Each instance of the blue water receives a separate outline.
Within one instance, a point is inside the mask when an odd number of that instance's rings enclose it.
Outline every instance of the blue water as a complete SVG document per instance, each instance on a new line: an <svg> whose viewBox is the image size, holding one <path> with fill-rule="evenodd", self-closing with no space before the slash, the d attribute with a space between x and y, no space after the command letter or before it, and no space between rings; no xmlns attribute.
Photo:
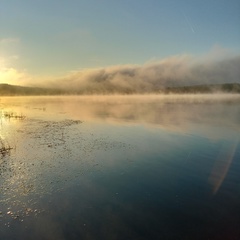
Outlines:
<svg viewBox="0 0 240 240"><path fill-rule="evenodd" d="M100 100L91 101L83 99L62 97L60 102L50 98L26 98L2 100L1 110L27 115L25 119L7 119L2 115L1 133L2 139L15 146L8 154L0 157L1 188L0 207L0 239L212 239L240 239L240 179L239 175L240 165L240 116L239 99L215 101L186 100L156 99L149 101L136 99Z"/></svg>

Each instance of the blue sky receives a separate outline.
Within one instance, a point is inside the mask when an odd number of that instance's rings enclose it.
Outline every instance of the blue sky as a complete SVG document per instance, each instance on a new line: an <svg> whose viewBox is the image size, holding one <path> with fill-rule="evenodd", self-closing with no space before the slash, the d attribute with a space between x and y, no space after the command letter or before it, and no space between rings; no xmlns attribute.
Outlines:
<svg viewBox="0 0 240 240"><path fill-rule="evenodd" d="M80 69L86 69L128 64L143 64L150 61L160 60L172 56L185 54L199 56L206 53L217 47L236 53L240 53L240 0L234 0L118 0L34 0L1 0L0 11L0 73L0 82L6 81L2 78L18 75L24 77L49 77L63 76L72 71L76 71ZM7 71L12 71L9 76Z"/></svg>

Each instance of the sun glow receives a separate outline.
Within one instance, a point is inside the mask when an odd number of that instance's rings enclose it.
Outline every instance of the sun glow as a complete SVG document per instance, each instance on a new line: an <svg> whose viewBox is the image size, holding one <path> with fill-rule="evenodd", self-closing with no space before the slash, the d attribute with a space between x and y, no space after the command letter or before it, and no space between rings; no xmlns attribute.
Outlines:
<svg viewBox="0 0 240 240"><path fill-rule="evenodd" d="M30 78L28 77L25 71L20 71L18 70L12 66L11 61L13 57L6 58L1 56L0 59L0 83L15 84L21 85L23 81L25 81ZM15 56L14 60L16 58Z"/></svg>
<svg viewBox="0 0 240 240"><path fill-rule="evenodd" d="M23 85L25 81L29 80L29 75L28 77L27 73L19 71L16 69L9 67L11 68L5 67L1 67L0 65L0 83L15 84L19 85Z"/></svg>

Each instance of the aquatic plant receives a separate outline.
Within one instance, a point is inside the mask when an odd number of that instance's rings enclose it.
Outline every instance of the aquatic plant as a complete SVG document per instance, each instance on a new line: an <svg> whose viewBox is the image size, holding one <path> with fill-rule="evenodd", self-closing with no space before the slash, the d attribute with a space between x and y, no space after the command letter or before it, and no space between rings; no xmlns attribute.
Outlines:
<svg viewBox="0 0 240 240"><path fill-rule="evenodd" d="M0 140L0 156L4 156L9 153L11 149L12 149L14 148L10 147L10 145L5 143L1 137Z"/></svg>
<svg viewBox="0 0 240 240"><path fill-rule="evenodd" d="M3 117L5 118L12 119L10 118L19 119L21 120L26 118L27 117L21 114L19 115L13 112L4 112Z"/></svg>

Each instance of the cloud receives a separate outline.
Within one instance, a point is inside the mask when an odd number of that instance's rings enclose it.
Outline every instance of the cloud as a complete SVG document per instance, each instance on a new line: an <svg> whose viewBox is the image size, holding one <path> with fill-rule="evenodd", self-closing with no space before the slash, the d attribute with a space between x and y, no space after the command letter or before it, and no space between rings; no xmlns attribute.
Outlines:
<svg viewBox="0 0 240 240"><path fill-rule="evenodd" d="M1 38L0 40L0 44L7 44L18 43L20 40L17 38Z"/></svg>
<svg viewBox="0 0 240 240"><path fill-rule="evenodd" d="M85 69L73 72L62 78L50 81L44 85L72 90L79 93L140 93L153 92L168 86L181 86L188 85L211 84L240 82L240 55L233 55L223 49L215 48L211 52L201 57L196 57L188 55L180 55L174 56L158 61L151 62L141 65L123 65L106 67L94 69Z"/></svg>

